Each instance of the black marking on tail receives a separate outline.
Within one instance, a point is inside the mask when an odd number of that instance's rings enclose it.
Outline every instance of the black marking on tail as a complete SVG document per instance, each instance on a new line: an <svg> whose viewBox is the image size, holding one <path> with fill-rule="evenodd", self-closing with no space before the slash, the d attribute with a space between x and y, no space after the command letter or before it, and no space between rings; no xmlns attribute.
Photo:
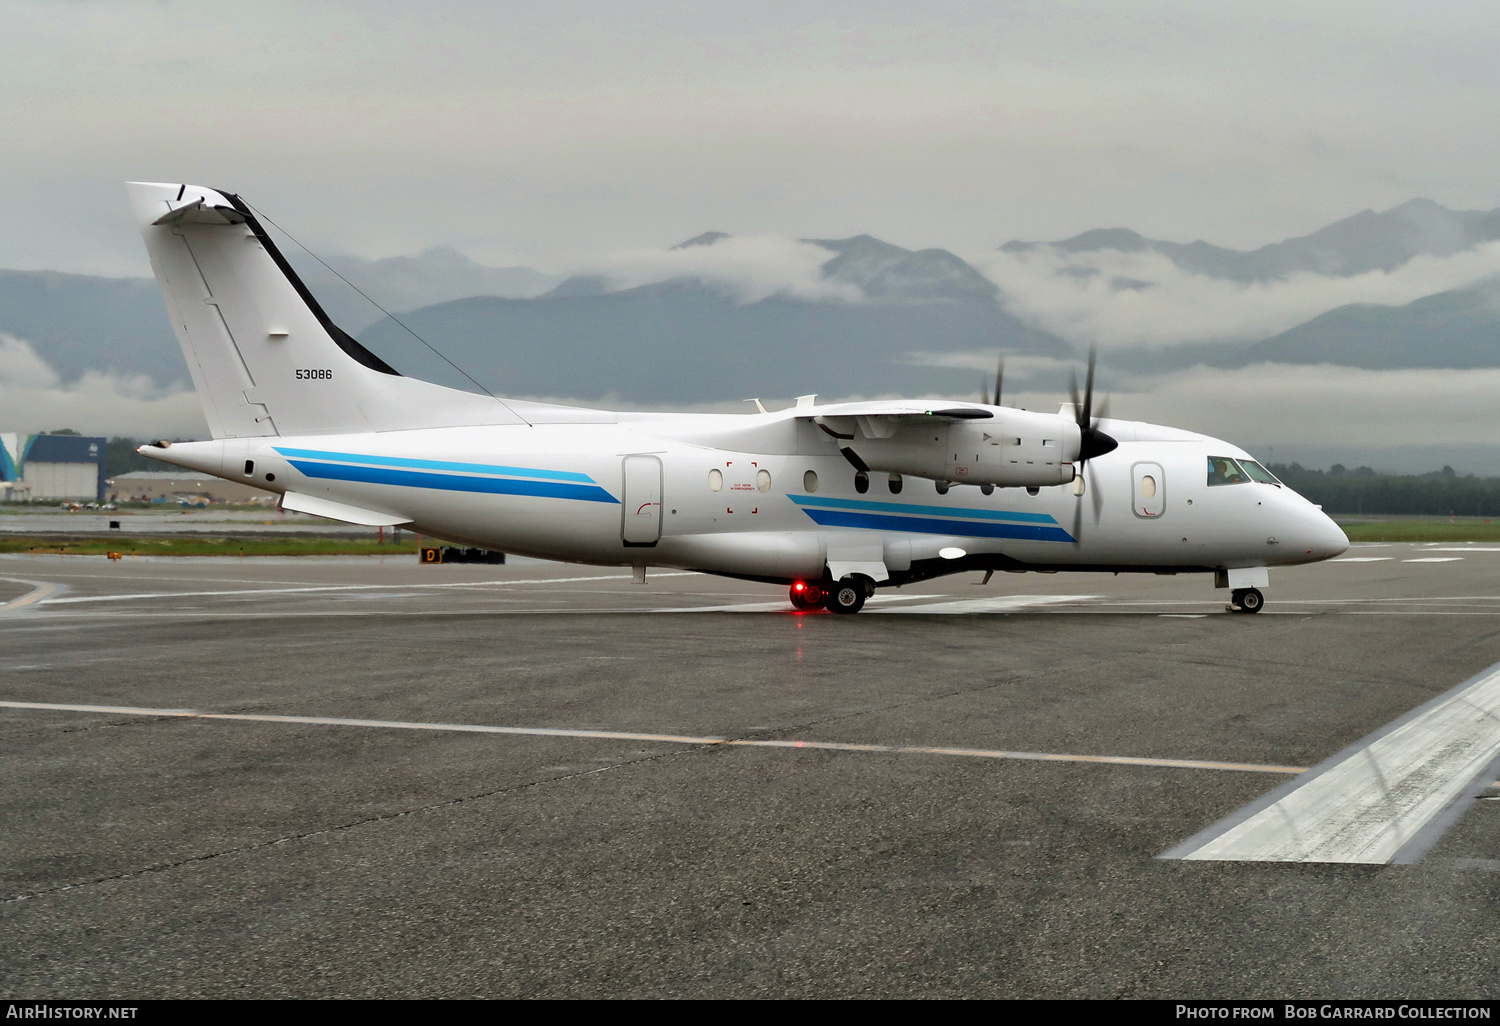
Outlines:
<svg viewBox="0 0 1500 1026"><path fill-rule="evenodd" d="M235 194L219 190L244 217L252 233L262 244L274 262L339 348L348 356L367 368L390 375L401 376L399 372L382 360L333 322L300 278L292 268L246 204Z"/></svg>

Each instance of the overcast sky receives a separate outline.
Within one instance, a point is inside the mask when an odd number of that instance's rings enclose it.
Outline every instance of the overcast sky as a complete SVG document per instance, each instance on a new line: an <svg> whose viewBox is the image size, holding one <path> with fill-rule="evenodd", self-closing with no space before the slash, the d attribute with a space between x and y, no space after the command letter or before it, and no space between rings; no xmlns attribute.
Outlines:
<svg viewBox="0 0 1500 1026"><path fill-rule="evenodd" d="M979 253L1011 238L1054 239L1099 226L1126 225L1158 237L1250 247L1309 231L1366 207L1383 209L1419 194L1460 209L1500 206L1500 3L1060 3L554 3L0 2L0 266L125 274L148 273L119 183L126 179L189 181L238 191L316 249L380 257L446 242L490 263L522 262L562 270L597 252L668 245L706 229L829 238L865 231L902 245Z"/></svg>

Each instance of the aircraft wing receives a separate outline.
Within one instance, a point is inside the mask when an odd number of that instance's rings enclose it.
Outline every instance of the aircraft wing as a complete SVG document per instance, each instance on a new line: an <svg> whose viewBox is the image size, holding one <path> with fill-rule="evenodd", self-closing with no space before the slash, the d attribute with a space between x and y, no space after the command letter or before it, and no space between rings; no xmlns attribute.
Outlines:
<svg viewBox="0 0 1500 1026"><path fill-rule="evenodd" d="M854 437L856 425L867 438L889 438L903 425L922 419L934 419L948 422L968 420L990 419L995 416L994 410L979 404L967 404L948 401L878 400L816 406L798 407L795 411L796 418L813 420L821 429L837 438L846 439Z"/></svg>
<svg viewBox="0 0 1500 1026"><path fill-rule="evenodd" d="M956 420L989 419L994 417L993 409L977 404L968 404L949 401L876 400L870 401L799 407L794 412L796 417L812 419L831 417L938 417Z"/></svg>

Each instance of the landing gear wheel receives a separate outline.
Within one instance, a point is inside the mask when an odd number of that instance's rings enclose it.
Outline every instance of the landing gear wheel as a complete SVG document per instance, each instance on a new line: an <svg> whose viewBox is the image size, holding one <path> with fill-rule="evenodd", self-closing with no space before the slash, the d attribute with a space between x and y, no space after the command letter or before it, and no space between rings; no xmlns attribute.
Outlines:
<svg viewBox="0 0 1500 1026"><path fill-rule="evenodd" d="M1239 612L1250 614L1259 612L1264 606L1264 596L1259 590L1251 588L1232 591L1232 606L1236 607Z"/></svg>
<svg viewBox="0 0 1500 1026"><path fill-rule="evenodd" d="M800 582L791 587L789 594L791 603L796 609L806 611L822 608L826 595L818 585Z"/></svg>
<svg viewBox="0 0 1500 1026"><path fill-rule="evenodd" d="M857 613L862 609L866 598L866 590L860 581L850 579L845 579L835 584L825 597L825 606L834 613Z"/></svg>

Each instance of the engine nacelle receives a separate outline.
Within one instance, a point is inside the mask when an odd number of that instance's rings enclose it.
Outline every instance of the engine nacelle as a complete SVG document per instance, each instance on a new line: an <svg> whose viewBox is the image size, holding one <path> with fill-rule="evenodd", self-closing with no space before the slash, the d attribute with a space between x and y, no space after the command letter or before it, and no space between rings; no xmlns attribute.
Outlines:
<svg viewBox="0 0 1500 1026"><path fill-rule="evenodd" d="M949 482L1007 487L1040 487L1066 484L1074 480L1082 435L1077 423L1063 416L1000 407L993 418L956 421L934 418L849 417L819 419L826 429L849 440L840 442L873 471L894 473Z"/></svg>

